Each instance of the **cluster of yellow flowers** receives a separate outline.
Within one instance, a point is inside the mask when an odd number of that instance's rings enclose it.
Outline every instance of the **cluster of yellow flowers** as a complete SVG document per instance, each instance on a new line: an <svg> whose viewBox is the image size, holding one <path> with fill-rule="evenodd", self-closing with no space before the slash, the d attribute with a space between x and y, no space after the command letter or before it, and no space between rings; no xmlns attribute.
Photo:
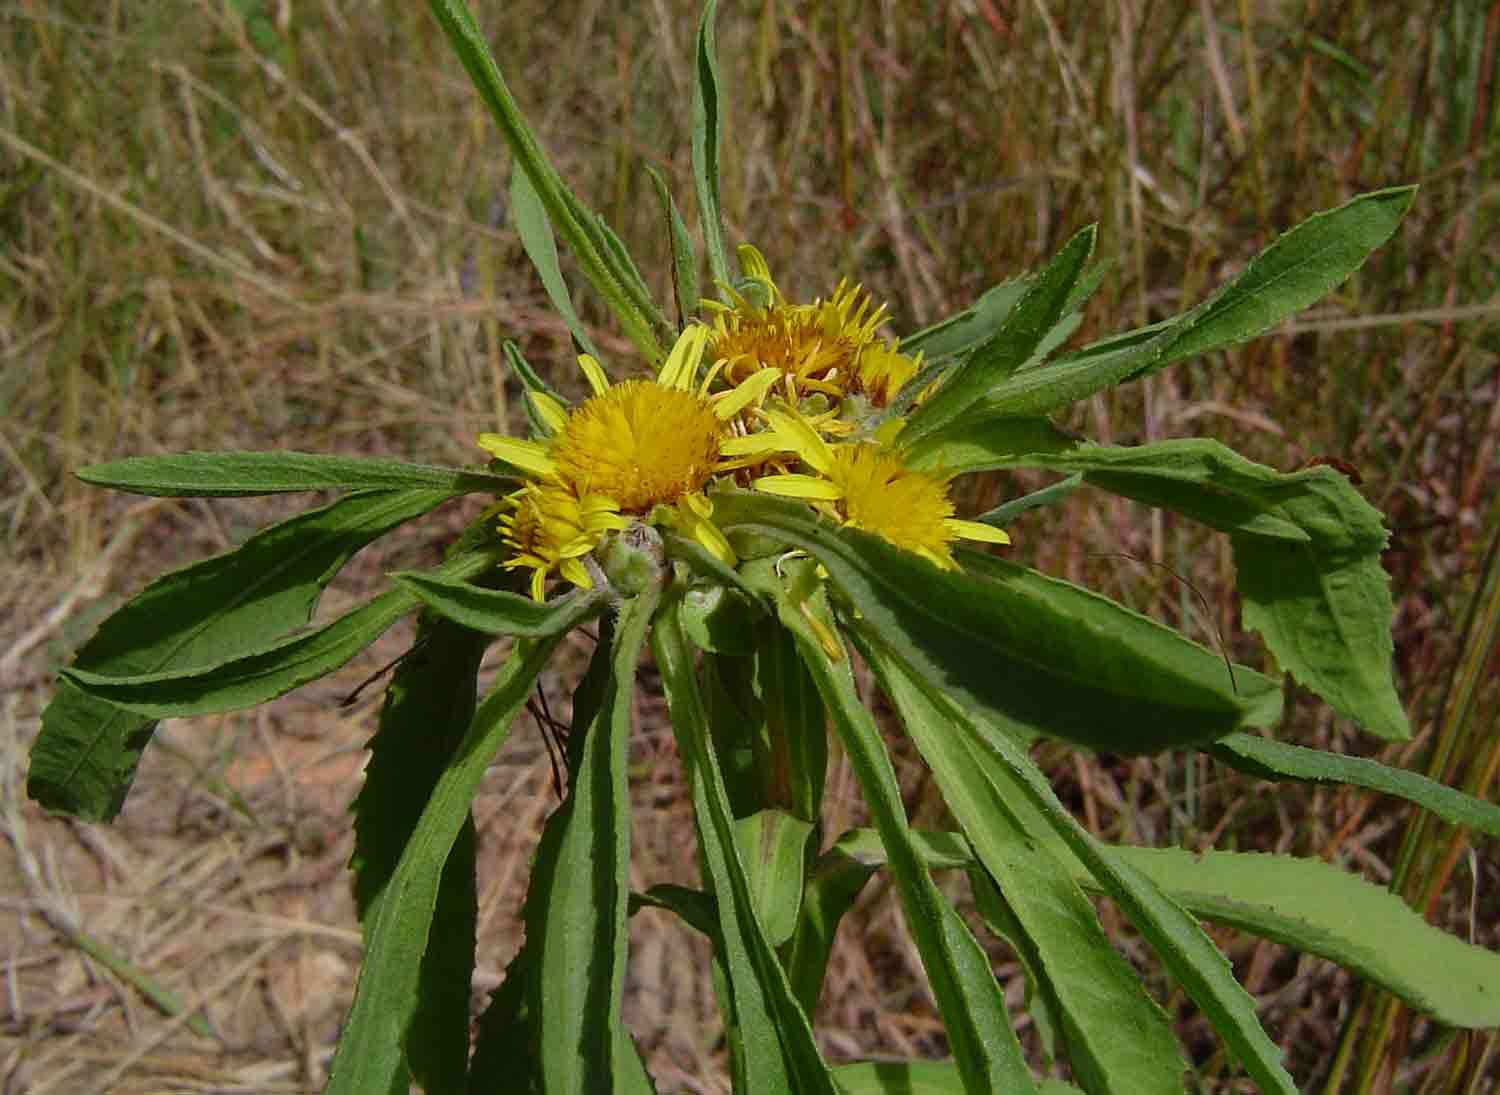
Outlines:
<svg viewBox="0 0 1500 1095"><path fill-rule="evenodd" d="M730 304L704 301L712 320L692 323L682 332L654 380L627 380L612 386L596 359L582 354L578 361L594 394L573 410L543 393L527 393L547 436L529 441L486 432L477 443L495 458L524 472L529 481L510 497L500 528L514 553L505 566L531 569L531 595L541 601L551 572L585 589L594 583L586 560L607 534L646 519L668 523L733 566L735 553L715 523L705 488L718 476L743 478L759 490L803 499L842 523L870 531L947 569L955 566L949 547L956 538L1008 544L1007 534L989 525L955 519L945 478L905 468L895 442L902 420L890 417L869 437L860 436L870 412L884 409L922 364L877 333L885 315L858 286L841 283L829 299L801 305L785 302L759 252L747 245L738 252L748 283L744 292L726 288Z"/></svg>

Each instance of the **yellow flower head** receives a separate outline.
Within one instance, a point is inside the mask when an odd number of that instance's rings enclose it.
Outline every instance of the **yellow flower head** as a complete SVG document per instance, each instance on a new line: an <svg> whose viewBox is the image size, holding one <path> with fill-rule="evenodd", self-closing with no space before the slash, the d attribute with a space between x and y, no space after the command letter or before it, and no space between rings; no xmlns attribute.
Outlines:
<svg viewBox="0 0 1500 1095"><path fill-rule="evenodd" d="M611 499L597 495L577 496L563 486L529 484L509 497L511 512L500 518L500 527L506 543L516 551L503 565L508 569L529 568L533 571L530 587L533 598L539 601L544 598L544 585L547 574L555 569L577 586L588 589L594 584L580 558L590 553L607 532L624 528L628 523L619 516L617 504Z"/></svg>
<svg viewBox="0 0 1500 1095"><path fill-rule="evenodd" d="M871 441L830 446L803 419L774 409L768 413L776 436L818 474L781 474L762 477L754 484L758 490L809 500L847 524L878 535L895 545L918 554L944 569L957 568L949 547L956 538L1003 544L1011 542L1004 531L982 523L955 519L945 480L908 468L892 450Z"/></svg>
<svg viewBox="0 0 1500 1095"><path fill-rule="evenodd" d="M673 506L697 496L718 468L726 420L737 415L754 396L754 386L710 398L696 379L708 338L707 329L694 326L682 334L655 380L628 380L612 386L596 359L582 354L578 361L595 394L571 412L550 396L530 394L537 416L554 431L546 441L523 440L492 433L482 434L477 443L491 455L526 472L533 481L512 496L512 513L501 520L502 533L517 553L506 566L533 568L532 595L541 600L546 576L555 569L579 587L592 585L581 559L597 546L607 532L628 526L626 515L644 517L657 505ZM721 556L728 547L704 513L688 532Z"/></svg>
<svg viewBox="0 0 1500 1095"><path fill-rule="evenodd" d="M733 303L730 307L709 300L704 303L716 312L711 321L709 351L727 383L737 385L766 369L773 369L787 378L791 399L816 391L837 399L856 393L864 394L875 406L885 406L920 367L920 359L899 353L897 341L880 339L876 333L887 317L887 306L872 307L872 300L862 287L841 279L831 296L808 304L789 304L772 278L762 254L746 244L739 249L740 263L748 279L759 285L763 302L726 287Z"/></svg>

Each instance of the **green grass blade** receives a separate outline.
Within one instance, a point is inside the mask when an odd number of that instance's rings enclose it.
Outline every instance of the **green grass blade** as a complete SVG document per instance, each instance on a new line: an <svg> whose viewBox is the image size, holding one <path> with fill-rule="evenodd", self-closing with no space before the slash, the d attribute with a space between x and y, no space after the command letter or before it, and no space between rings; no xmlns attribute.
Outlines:
<svg viewBox="0 0 1500 1095"><path fill-rule="evenodd" d="M489 637L440 618L424 614L414 645L391 677L360 791L352 806L355 820L354 893L361 923L369 927L379 918L381 904L428 800L472 721L476 700L476 674ZM405 1044L408 1065L415 1081L429 1092L461 1090L468 1068L468 1027L476 926L475 835L472 820L465 818L442 870Z"/></svg>
<svg viewBox="0 0 1500 1095"><path fill-rule="evenodd" d="M711 280L729 286L731 280L723 237L720 190L719 138L722 124L715 36L717 0L706 0L701 17L695 51L695 76L693 100L692 160L701 227Z"/></svg>
<svg viewBox="0 0 1500 1095"><path fill-rule="evenodd" d="M505 493L514 488L515 480L481 471L405 463L396 461L289 452L186 452L159 456L137 457L83 467L74 472L79 479L94 485L144 495L168 497L237 497L317 490L416 489L444 491L448 496L471 492Z"/></svg>
<svg viewBox="0 0 1500 1095"><path fill-rule="evenodd" d="M907 924L923 961L951 1048L970 1095L985 1095L997 1091L1024 1093L1035 1090L1006 1010L1003 995L988 960L957 911L942 896L922 864L906 815L891 763L870 714L857 695L847 657L835 661L825 649L798 604L794 604L768 569L763 579L776 596L780 619L793 635L828 710L888 853L891 876L901 898ZM818 613L813 596L801 603Z"/></svg>
<svg viewBox="0 0 1500 1095"><path fill-rule="evenodd" d="M121 676L201 669L253 651L308 622L322 589L354 553L395 527L426 512L450 495L440 490L361 492L259 531L234 551L195 563L157 579L106 620L75 657L75 666L86 671ZM154 729L154 717L126 710L83 691L63 677L43 715L42 728L31 753L28 793L45 807L91 820L109 820L119 811L140 756Z"/></svg>
<svg viewBox="0 0 1500 1095"><path fill-rule="evenodd" d="M367 1095L405 1088L403 1047L417 1003L422 956L427 950L429 930L449 853L470 815L470 802L558 639L519 642L439 777L366 928L367 947L352 1006L337 1047L325 1095Z"/></svg>
<svg viewBox="0 0 1500 1095"><path fill-rule="evenodd" d="M1204 751L1227 765L1248 774L1271 781L1293 780L1354 786L1395 796L1420 806L1452 824L1471 827L1493 837L1500 837L1500 806L1475 798L1417 773L1392 767L1371 759L1346 756L1236 733L1215 742Z"/></svg>
<svg viewBox="0 0 1500 1095"><path fill-rule="evenodd" d="M581 737L568 798L549 820L538 850L526 906L527 944L535 947L535 1008L543 1089L551 1095L590 1095L617 1090L621 1076L619 1032L626 959L626 927L629 887L629 811L626 765L635 672L657 595L649 593L623 603L610 650L609 668L592 720L574 730Z"/></svg>
<svg viewBox="0 0 1500 1095"><path fill-rule="evenodd" d="M718 934L734 1015L743 1049L740 1060L750 1092L832 1093L836 1090L814 1041L808 1016L801 1010L757 916L749 878L737 849L733 818L719 762L712 747L706 715L678 611L674 608L662 613L652 633L653 649L661 672L673 728L690 779L699 844L717 898Z"/></svg>
<svg viewBox="0 0 1500 1095"><path fill-rule="evenodd" d="M1186 1066L1162 1009L1144 993L1138 975L1120 956L1100 926L1092 905L1076 884L1066 866L1038 845L1021 825L994 782L984 776L983 760L881 649L861 644L915 744L934 774L944 800L999 889L1028 945L1034 975L1046 984L1061 1016L1073 1070L1086 1090L1167 1094L1180 1092Z"/></svg>

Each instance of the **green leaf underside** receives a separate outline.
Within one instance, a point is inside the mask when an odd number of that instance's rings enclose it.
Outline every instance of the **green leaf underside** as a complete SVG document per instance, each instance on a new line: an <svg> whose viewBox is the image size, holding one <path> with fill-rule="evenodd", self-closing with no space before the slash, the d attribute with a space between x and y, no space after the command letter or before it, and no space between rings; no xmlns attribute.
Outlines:
<svg viewBox="0 0 1500 1095"><path fill-rule="evenodd" d="M885 671L880 652L870 649L867 654L911 737L936 778L944 800L999 889L1028 945L1033 974L1043 981L1063 1020L1070 1062L1087 1090L1163 1094L1180 1092L1186 1067L1164 1013L1143 991L1139 976L1120 956L1098 922L1092 905L1064 865L1032 841L983 769L984 761L960 735L953 734L942 713L898 670Z"/></svg>
<svg viewBox="0 0 1500 1095"><path fill-rule="evenodd" d="M461 1089L468 1095L487 1095L502 1090L520 1095L539 1095L537 1053L539 1040L527 994L534 975L532 950L524 942L506 968L504 978L492 993L478 1021L466 1085Z"/></svg>
<svg viewBox="0 0 1500 1095"><path fill-rule="evenodd" d="M983 404L989 413L1009 416L1043 414L1065 407L1122 381L1140 378L1174 363L1255 337L1324 296L1358 269L1369 254L1389 238L1412 203L1415 187L1400 187L1363 194L1337 208L1314 215L1284 234L1251 262L1239 275L1195 308L1179 316L1087 346L1044 367L1017 372L989 391Z"/></svg>
<svg viewBox="0 0 1500 1095"><path fill-rule="evenodd" d="M837 1067L834 1074L844 1095L963 1095L965 1090L958 1068L952 1061L881 1061L859 1063ZM1047 1079L1038 1082L1037 1095L1083 1095L1079 1088L1060 1080Z"/></svg>
<svg viewBox="0 0 1500 1095"><path fill-rule="evenodd" d="M979 345L947 376L941 388L910 416L902 433L908 444L951 423L986 396L989 391L1028 361L1063 315L1075 285L1093 251L1097 230L1091 226L1077 233L1048 265L1031 280L1025 292L995 331Z"/></svg>
<svg viewBox="0 0 1500 1095"><path fill-rule="evenodd" d="M640 284L638 275L609 230L563 183L518 108L482 34L464 0L429 0L429 6L481 97L498 124L520 168L525 172L554 228L571 249L583 272L619 321L626 334L651 364L660 360L662 352L654 331L666 325Z"/></svg>
<svg viewBox="0 0 1500 1095"><path fill-rule="evenodd" d="M360 492L259 531L237 549L162 576L106 620L76 656L75 666L102 674L127 675L192 671L239 656L307 623L323 587L355 552L395 527L426 512L450 496L445 490ZM90 820L109 820L119 811L141 753L155 726L153 716L126 710L85 692L64 677L44 713L41 732L32 750L27 792L43 806Z"/></svg>
<svg viewBox="0 0 1500 1095"><path fill-rule="evenodd" d="M1080 587L984 556L963 556L980 576L938 570L927 561L856 529L833 529L796 503L738 491L715 494L716 518L727 527L759 531L812 553L874 630L900 644L902 655L930 680L966 703L998 712L1033 729L1094 748L1127 753L1149 752L1217 738L1246 724L1264 724L1279 715L1280 689L1275 682L1241 665L1230 669L1213 653L1168 628Z"/></svg>
<svg viewBox="0 0 1500 1095"><path fill-rule="evenodd" d="M1414 772L1389 766L1368 758L1346 756L1237 733L1221 739L1204 750L1222 762L1252 776L1273 781L1292 780L1350 785L1399 797L1427 809L1449 823L1471 827L1493 837L1500 837L1500 807L1476 798Z"/></svg>
<svg viewBox="0 0 1500 1095"><path fill-rule="evenodd" d="M1215 920L1331 960L1382 986L1415 1008L1448 1025L1470 1028L1500 1027L1500 954L1469 944L1431 925L1390 891L1320 860L1278 855L1211 851L1197 854L1183 849L1117 848L1112 852L1201 917Z"/></svg>
<svg viewBox="0 0 1500 1095"><path fill-rule="evenodd" d="M715 33L717 0L706 0L700 20L695 53L695 75L692 111L693 119L691 153L700 221L711 279L727 286L731 281L723 236L720 197L719 143L721 124Z"/></svg>
<svg viewBox="0 0 1500 1095"><path fill-rule="evenodd" d="M662 612L653 630L652 644L667 697L671 722L691 785L699 847L717 902L719 948L728 988L727 994L739 1045L736 1061L744 1090L775 1095L782 1093L832 1093L836 1090L814 1040L810 1022L797 1001L756 912L749 871L745 867L735 839L735 824L718 759L710 742L707 720L678 609Z"/></svg>
<svg viewBox="0 0 1500 1095"><path fill-rule="evenodd" d="M572 627L576 610L591 607L597 612L604 605L598 592L579 590L547 602L539 602L507 590L492 589L431 573L405 571L389 575L398 585L410 591L430 610L465 627L489 635L537 638L555 634L558 627Z"/></svg>
<svg viewBox="0 0 1500 1095"><path fill-rule="evenodd" d="M547 822L534 864L525 910L527 946L534 947L535 963L531 999L535 1011L543 1089L551 1095L583 1095L614 1090L620 1074L618 1032L625 971L628 894L629 822L626 765L636 667L656 597L650 593L623 603L610 650L609 667L593 718L573 731L584 736L577 745L568 797Z"/></svg>
<svg viewBox="0 0 1500 1095"><path fill-rule="evenodd" d="M888 852L891 877L901 898L907 924L919 952L954 1055L969 1095L1002 1091L1022 1094L1036 1090L1009 1020L1002 993L987 958L958 913L935 886L919 859L892 766L870 714L856 693L847 657L832 661L796 603L791 600L767 568L761 578L769 592L775 592L780 619L794 637L825 704ZM817 595L802 603L817 613Z"/></svg>
<svg viewBox="0 0 1500 1095"><path fill-rule="evenodd" d="M74 474L89 484L138 494L168 497L236 497L319 490L428 490L445 492L445 497L471 492L505 493L514 488L514 480L476 469L459 469L386 460L290 452L186 452L156 456L136 457L79 468Z"/></svg>
<svg viewBox="0 0 1500 1095"><path fill-rule="evenodd" d="M354 891L361 924L372 925L379 915L379 904L431 794L474 716L475 680L488 637L437 617L424 616L412 649L391 677L360 792L355 800ZM416 990L408 1004L411 1016L404 1023L409 1070L425 1091L461 1091L468 1068L468 1027L476 922L475 835L472 820L465 818L442 870Z"/></svg>
<svg viewBox="0 0 1500 1095"><path fill-rule="evenodd" d="M882 665L886 676L900 675L910 687L915 687L966 744L979 772L994 783L997 796L1013 808L1023 802L1039 820L1022 826L1034 840L1046 836L1031 825L1044 825L1051 839L1059 839L1110 896L1150 944L1169 971L1204 1012L1262 1091L1285 1095L1294 1095L1297 1088L1281 1063L1281 1053L1258 1022L1254 1001L1234 979L1230 966L1192 916L1142 874L1087 833L1057 799L1048 783L1015 740L1002 719L974 718L962 705L916 673L901 657L866 631L860 637L872 650L883 652Z"/></svg>
<svg viewBox="0 0 1500 1095"><path fill-rule="evenodd" d="M1380 557L1387 535L1379 514L1344 476L1327 466L1282 473L1247 460L1217 442L1204 439L1177 440L1136 447L1079 446L1051 451L1016 453L1002 421L972 424L912 453L915 466L967 471L1001 467L1035 467L1081 475L1089 484L1144 503L1173 510L1231 535L1246 625L1261 633L1280 664L1337 710L1384 739L1409 738L1409 726L1392 681L1391 595Z"/></svg>
<svg viewBox="0 0 1500 1095"><path fill-rule="evenodd" d="M420 985L420 972L446 861L454 844L470 816L470 804L485 773L558 640L519 641L438 779L365 928L367 945L353 1004L337 1047L325 1095L363 1095L391 1091L398 1080L404 1088L402 1049Z"/></svg>
<svg viewBox="0 0 1500 1095"><path fill-rule="evenodd" d="M526 254L535 269L549 300L579 347L597 358L599 353L574 307L570 292L561 271L554 234L544 206L524 169L515 169L511 173L510 194L512 218Z"/></svg>
<svg viewBox="0 0 1500 1095"><path fill-rule="evenodd" d="M383 593L325 625L206 667L119 676L77 669L63 672L87 691L121 707L156 718L209 714L255 706L339 669L420 603L414 593L399 587ZM453 577L472 576L496 565L498 546L461 555L435 569L438 574Z"/></svg>

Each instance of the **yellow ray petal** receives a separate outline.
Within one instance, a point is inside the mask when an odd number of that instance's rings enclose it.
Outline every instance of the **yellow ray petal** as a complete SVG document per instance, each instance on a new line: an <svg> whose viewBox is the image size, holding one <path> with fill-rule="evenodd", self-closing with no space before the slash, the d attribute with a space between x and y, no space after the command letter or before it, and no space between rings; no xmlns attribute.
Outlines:
<svg viewBox="0 0 1500 1095"><path fill-rule="evenodd" d="M951 518L943 520L945 527L956 537L965 539L997 544L1010 544L1011 539L1005 531L984 523Z"/></svg>
<svg viewBox="0 0 1500 1095"><path fill-rule="evenodd" d="M776 409L770 409L767 414L773 428L788 445L791 451L795 451L806 463L824 475L830 474L834 466L833 454L828 446L811 426L799 416Z"/></svg>
<svg viewBox="0 0 1500 1095"><path fill-rule="evenodd" d="M609 379L602 366L596 358L589 354L579 354L578 362L594 395L603 395L610 387Z"/></svg>
<svg viewBox="0 0 1500 1095"><path fill-rule="evenodd" d="M773 431L763 431L725 439L720 446L720 456L736 457L750 455L768 455L774 453L792 451L792 447L780 435Z"/></svg>
<svg viewBox="0 0 1500 1095"><path fill-rule="evenodd" d="M663 387L687 390L691 388L706 347L710 333L708 328L698 324L692 324L678 337L657 377L657 383Z"/></svg>
<svg viewBox="0 0 1500 1095"><path fill-rule="evenodd" d="M776 368L766 368L757 372L729 391L714 397L714 413L722 422L732 418L750 404L759 402L771 389L783 374Z"/></svg>
<svg viewBox="0 0 1500 1095"><path fill-rule="evenodd" d="M477 442L480 447L502 461L513 465L533 475L544 478L554 475L557 467L549 455L547 447L535 442L516 439L493 433L480 434Z"/></svg>
<svg viewBox="0 0 1500 1095"><path fill-rule="evenodd" d="M559 566L559 573L566 579L581 588L588 589L593 588L593 582L587 570L577 558L563 559Z"/></svg>
<svg viewBox="0 0 1500 1095"><path fill-rule="evenodd" d="M567 420L567 409L559 400L544 392L536 391L528 391L526 396L537 416L555 433L563 429Z"/></svg>
<svg viewBox="0 0 1500 1095"><path fill-rule="evenodd" d="M755 489L774 494L804 499L833 501L844 497L842 492L834 483L812 476L794 473L765 476L754 481Z"/></svg>

